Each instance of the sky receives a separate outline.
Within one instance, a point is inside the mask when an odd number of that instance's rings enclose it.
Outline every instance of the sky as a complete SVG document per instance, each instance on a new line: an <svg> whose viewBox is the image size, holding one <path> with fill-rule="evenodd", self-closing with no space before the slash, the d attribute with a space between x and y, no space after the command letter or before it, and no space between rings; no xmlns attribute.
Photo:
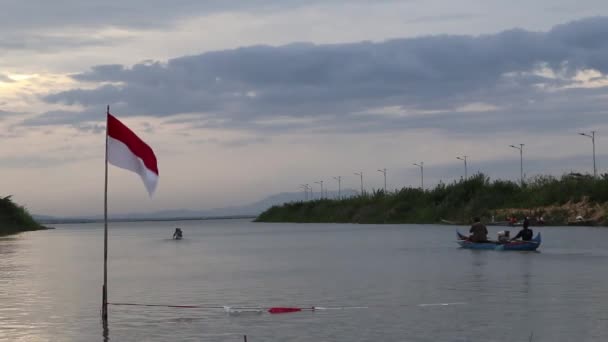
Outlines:
<svg viewBox="0 0 608 342"><path fill-rule="evenodd" d="M593 171L591 140L577 133L595 131L598 171L607 167L608 87L608 2L601 0L475 1L397 0L279 0L173 0L103 0L3 0L0 23L0 195L10 195L33 213L60 216L96 215L103 213L105 106L153 148L159 161L160 181L151 199L137 175L111 166L109 176L110 213L144 212L177 209L207 209L246 204L276 193L300 191L298 186L323 181L329 191L338 188L334 177L341 176L343 188L359 189L358 172L363 172L366 190L383 187L382 169L386 168L388 190L420 184L420 169L412 163L425 163L425 187L461 179L465 165L455 157L467 155L469 175L480 171L492 178L519 180L519 152L508 145L524 144L524 177Z"/></svg>

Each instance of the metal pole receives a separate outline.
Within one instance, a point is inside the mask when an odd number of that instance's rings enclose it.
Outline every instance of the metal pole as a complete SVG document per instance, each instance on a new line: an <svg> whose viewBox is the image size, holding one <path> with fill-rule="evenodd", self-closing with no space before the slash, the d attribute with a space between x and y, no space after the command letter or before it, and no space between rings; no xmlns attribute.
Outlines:
<svg viewBox="0 0 608 342"><path fill-rule="evenodd" d="M360 176L361 190L361 191L362 196L364 192L363 179L363 173L361 172Z"/></svg>
<svg viewBox="0 0 608 342"><path fill-rule="evenodd" d="M585 136L591 138L592 142L593 150L593 166L594 178L597 178L596 158L595 153L595 135L596 131L591 131L591 135L584 133L579 133L579 135Z"/></svg>
<svg viewBox="0 0 608 342"><path fill-rule="evenodd" d="M107 305L108 301L107 288L107 266L108 244L108 228L107 211L108 175L108 128L107 124L110 113L110 105L107 106L106 125L105 168L104 196L104 259L103 282L104 280L102 291L102 320L107 323L108 317Z"/></svg>
<svg viewBox="0 0 608 342"><path fill-rule="evenodd" d="M320 181L321 188L321 192L322 198L324 197L323 194L324 193L323 186L323 181Z"/></svg>
<svg viewBox="0 0 608 342"><path fill-rule="evenodd" d="M515 149L519 150L520 154L520 185L523 186L524 184L523 164L523 146L526 146L523 144L519 144L519 147L518 147L514 145L508 145L511 147Z"/></svg>
<svg viewBox="0 0 608 342"><path fill-rule="evenodd" d="M314 183L319 184L320 184L320 188L321 190L320 195L320 199L322 199L324 195L323 192L323 181L319 181Z"/></svg>
<svg viewBox="0 0 608 342"><path fill-rule="evenodd" d="M524 144L520 144L520 175L521 185L522 187L524 183L523 168L523 148Z"/></svg>
<svg viewBox="0 0 608 342"><path fill-rule="evenodd" d="M307 201L308 199L308 186L306 185L300 185L300 189L301 187L304 191L304 200Z"/></svg>
<svg viewBox="0 0 608 342"><path fill-rule="evenodd" d="M386 194L386 174L387 170L385 167L384 169L378 170L378 171L383 173L384 177L384 194Z"/></svg>
<svg viewBox="0 0 608 342"><path fill-rule="evenodd" d="M341 199L341 176L336 176L338 177L332 177L338 181L338 199Z"/></svg>
<svg viewBox="0 0 608 342"><path fill-rule="evenodd" d="M420 164L416 163L413 163L413 165L420 167L421 173L421 189L424 190L424 166L423 162L420 162Z"/></svg>
<svg viewBox="0 0 608 342"><path fill-rule="evenodd" d="M456 159L462 160L464 161L465 175L465 180L469 179L468 178L467 163L467 157L466 155L461 157L456 157Z"/></svg>
<svg viewBox="0 0 608 342"><path fill-rule="evenodd" d="M596 158L595 149L595 131L591 131L592 135L593 153L593 160L594 174L594 178L597 178Z"/></svg>
<svg viewBox="0 0 608 342"><path fill-rule="evenodd" d="M360 173L353 173L356 175L360 176L360 183L361 191L361 195L362 197L364 192L363 181L363 172L358 172Z"/></svg>

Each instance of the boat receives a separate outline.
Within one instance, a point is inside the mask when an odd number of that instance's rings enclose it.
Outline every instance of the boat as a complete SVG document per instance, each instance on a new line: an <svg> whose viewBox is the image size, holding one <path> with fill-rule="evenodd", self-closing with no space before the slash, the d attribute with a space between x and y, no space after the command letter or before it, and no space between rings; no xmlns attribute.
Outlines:
<svg viewBox="0 0 608 342"><path fill-rule="evenodd" d="M493 241L484 242L480 243L469 241L467 236L464 235L457 231L457 243L463 248L469 249L484 250L502 250L509 251L507 250L520 251L535 251L540 246L541 242L541 235L539 232L531 241L525 241L519 240L511 241L504 243Z"/></svg>
<svg viewBox="0 0 608 342"><path fill-rule="evenodd" d="M442 224L451 225L465 225L465 224L457 222L447 220L443 219L440 219L440 220Z"/></svg>
<svg viewBox="0 0 608 342"><path fill-rule="evenodd" d="M524 224L521 222L515 222L515 223L508 221L495 221L497 222L492 222L486 223L486 226L503 226L512 227L517 226L521 226Z"/></svg>
<svg viewBox="0 0 608 342"><path fill-rule="evenodd" d="M577 219L573 221L568 221L567 224L569 226L596 226L597 224L596 220L590 219L577 218Z"/></svg>

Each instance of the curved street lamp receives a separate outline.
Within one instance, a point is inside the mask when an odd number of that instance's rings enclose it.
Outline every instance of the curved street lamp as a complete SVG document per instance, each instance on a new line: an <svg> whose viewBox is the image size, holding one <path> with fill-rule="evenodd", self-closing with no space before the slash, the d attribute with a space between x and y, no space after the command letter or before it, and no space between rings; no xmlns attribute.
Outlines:
<svg viewBox="0 0 608 342"><path fill-rule="evenodd" d="M413 165L420 167L421 175L421 189L424 190L424 163L422 162L418 163L413 163Z"/></svg>
<svg viewBox="0 0 608 342"><path fill-rule="evenodd" d="M459 157L457 157L455 158L464 161L465 176L465 180L469 179L468 178L467 163L467 157L466 155Z"/></svg>
<svg viewBox="0 0 608 342"><path fill-rule="evenodd" d="M593 166L594 178L597 178L596 158L595 155L595 135L596 131L590 131L591 134L583 133L579 133L579 135L584 136L591 138L593 147Z"/></svg>
<svg viewBox="0 0 608 342"><path fill-rule="evenodd" d="M511 147L520 151L520 185L522 186L524 185L523 166L523 148L524 144L519 144L519 147L514 145L509 145L509 147Z"/></svg>

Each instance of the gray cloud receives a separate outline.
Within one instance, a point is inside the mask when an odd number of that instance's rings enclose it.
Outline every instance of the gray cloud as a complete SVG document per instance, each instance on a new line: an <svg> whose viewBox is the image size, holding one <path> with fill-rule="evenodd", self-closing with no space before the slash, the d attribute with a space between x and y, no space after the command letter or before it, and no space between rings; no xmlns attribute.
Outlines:
<svg viewBox="0 0 608 342"><path fill-rule="evenodd" d="M0 54L6 54L6 52L16 50L21 50L41 52L50 52L78 47L97 46L109 46L120 42L124 42L127 38L117 38L107 39L92 37L84 37L68 33L60 35L50 35L42 33L38 34L20 32L18 33L9 34L5 33L0 39L0 48L5 49Z"/></svg>
<svg viewBox="0 0 608 342"><path fill-rule="evenodd" d="M246 137L248 138L243 138L227 140L221 140L216 138L198 139L192 140L191 143L196 144L215 144L223 147L234 148L243 147L258 144L270 142L270 139L266 137Z"/></svg>
<svg viewBox="0 0 608 342"><path fill-rule="evenodd" d="M393 40L377 43L366 42L346 44L322 45L299 43L277 47L255 46L172 59L166 62L147 62L128 67L120 65L103 65L73 76L77 81L101 84L95 89L74 89L47 95L43 99L50 103L85 106L88 110L82 113L47 113L25 124L60 124L90 120L95 117L92 113L110 103L123 115L149 115L162 117L186 113L195 113L192 125L259 130L281 130L297 128L315 128L359 131L419 128L442 128L449 130L535 129L559 129L571 124L575 112L577 125L602 122L606 100L600 96L605 89L571 89L548 92L544 89L576 84L570 77L584 68L608 73L608 18L595 17L556 26L548 32L531 32L518 29L482 36L455 36L445 35ZM542 67L557 73L561 78L552 78L532 73ZM382 107L396 107L405 112L400 115L384 115ZM471 108L466 105L479 102L494 106L496 110Z"/></svg>
<svg viewBox="0 0 608 342"><path fill-rule="evenodd" d="M1 157L0 162L4 167L9 168L45 168L51 166L61 165L70 163L75 162L82 159L76 158L50 158L35 156L28 156L26 157Z"/></svg>
<svg viewBox="0 0 608 342"><path fill-rule="evenodd" d="M21 0L3 3L0 27L3 31L10 30L32 30L40 28L59 27L100 27L113 26L129 28L156 28L164 26L182 18L231 11L266 12L317 4L344 3L344 0L284 0L280 1L268 0L208 0L204 1L192 0L132 0L128 1L118 0L93 1L67 0L46 1L42 0ZM351 0L347 3L359 2L365 3L365 0ZM380 0L384 2L393 2L396 0Z"/></svg>
<svg viewBox="0 0 608 342"><path fill-rule="evenodd" d="M118 44L129 38L121 37L98 37L90 35L92 31L107 28L118 28L128 30L168 30L177 25L185 19L201 17L224 12L265 13L322 4L343 3L345 0L310 0L306 1L298 0L251 0L247 1L227 0L176 0L172 1L156 0L132 0L128 1L118 0L93 1L67 0L43 1L39 0L4 1L0 15L0 30L3 34L0 38L0 56L15 51L54 52L70 48L78 48L92 46L105 46ZM348 4L365 3L365 0L350 0ZM392 2L397 0L382 0L382 2Z"/></svg>

